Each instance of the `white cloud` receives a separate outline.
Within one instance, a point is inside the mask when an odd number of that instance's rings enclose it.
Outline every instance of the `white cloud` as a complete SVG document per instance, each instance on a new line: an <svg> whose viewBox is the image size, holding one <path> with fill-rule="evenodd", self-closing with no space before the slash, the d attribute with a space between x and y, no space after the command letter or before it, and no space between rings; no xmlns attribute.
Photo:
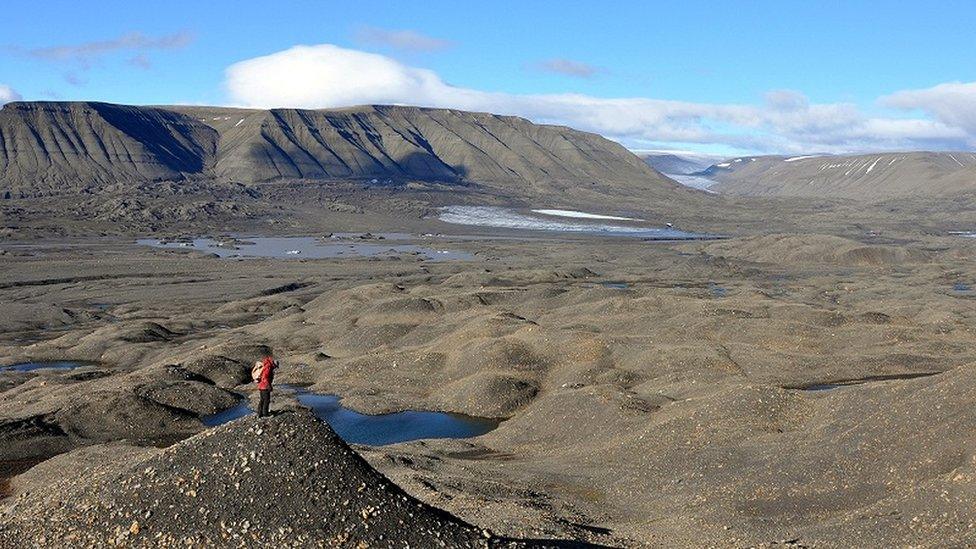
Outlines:
<svg viewBox="0 0 976 549"><path fill-rule="evenodd" d="M759 104L709 104L647 98L602 98L578 94L515 94L485 91L449 85L431 70L409 66L385 56L326 44L296 47L237 63L227 68L225 85L233 103L254 107L326 108L375 103L404 104L482 111L522 116L538 122L562 124L599 133L632 146L667 143L722 145L746 151L792 153L807 152L843 152L892 149L959 148L976 145L975 132L951 117L931 110L936 119L869 117L849 103L813 104L801 93L789 90L771 90Z"/></svg>
<svg viewBox="0 0 976 549"><path fill-rule="evenodd" d="M422 52L431 52L446 49L453 45L451 41L431 37L412 30L392 30L373 27L363 27L357 33L357 39L362 42L384 46L399 50Z"/></svg>
<svg viewBox="0 0 976 549"><path fill-rule="evenodd" d="M9 86L4 84L0 84L0 105L8 102L21 100L22 96Z"/></svg>
<svg viewBox="0 0 976 549"><path fill-rule="evenodd" d="M927 89L901 91L882 98L882 103L891 107L909 110L920 110L933 117L945 124L963 129L971 135L976 135L976 82L963 83L959 82L941 84Z"/></svg>

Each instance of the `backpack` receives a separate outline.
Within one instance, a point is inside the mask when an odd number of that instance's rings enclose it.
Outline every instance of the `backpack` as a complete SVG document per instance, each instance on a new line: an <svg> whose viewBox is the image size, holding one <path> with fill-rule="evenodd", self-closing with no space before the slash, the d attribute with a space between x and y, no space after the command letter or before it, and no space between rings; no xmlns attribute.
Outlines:
<svg viewBox="0 0 976 549"><path fill-rule="evenodd" d="M254 383L259 383L260 381L263 368L264 364L264 361L260 360L255 362L251 370L251 377Z"/></svg>

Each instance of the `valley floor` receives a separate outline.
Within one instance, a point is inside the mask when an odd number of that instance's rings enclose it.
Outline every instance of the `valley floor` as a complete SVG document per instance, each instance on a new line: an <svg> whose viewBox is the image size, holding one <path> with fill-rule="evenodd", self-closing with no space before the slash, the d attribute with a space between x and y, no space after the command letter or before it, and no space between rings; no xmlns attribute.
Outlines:
<svg viewBox="0 0 976 549"><path fill-rule="evenodd" d="M100 445L125 440L133 448L167 445L205 429L199 418L234 404L234 393L255 397L239 367L267 345L281 360L280 380L343 396L343 404L368 414L419 408L505 419L496 430L474 439L425 441L354 449L410 495L496 534L515 537L579 539L614 546L743 546L773 544L824 546L958 545L976 543L976 376L976 266L976 239L899 228L813 229L701 242L663 242L524 234L530 238L417 237L418 243L471 252L474 260L433 262L414 256L306 260L224 259L178 249L151 249L121 236L2 242L0 260L0 365L40 359L92 360L99 364L74 371L0 372L0 457L10 475L51 454L83 471ZM16 514L26 486L37 483L40 470L10 480L0 512ZM414 220L399 229L420 234L423 222ZM274 407L297 406L282 393Z"/></svg>

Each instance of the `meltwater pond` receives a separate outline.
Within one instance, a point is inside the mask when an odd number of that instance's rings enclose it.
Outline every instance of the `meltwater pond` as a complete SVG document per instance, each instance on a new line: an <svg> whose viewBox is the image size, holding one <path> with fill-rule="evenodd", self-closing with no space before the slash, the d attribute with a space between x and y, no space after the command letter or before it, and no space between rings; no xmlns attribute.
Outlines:
<svg viewBox="0 0 976 549"><path fill-rule="evenodd" d="M217 240L209 238L198 238L186 241L168 241L156 239L138 239L137 244L161 248L189 249L212 253L222 258L252 258L256 257L290 259L312 259L366 257L392 257L404 254L413 254L430 261L474 260L473 254L454 250L441 250L418 245L401 243L393 244L326 239L315 237L248 237L237 240Z"/></svg>
<svg viewBox="0 0 976 549"><path fill-rule="evenodd" d="M340 405L340 398L334 395L312 393L300 388L287 386L286 389L293 390L298 401L312 410L316 417L328 423L344 441L351 443L378 446L423 439L450 438L467 438L484 434L496 428L501 420L445 412L407 411L377 415L361 414ZM246 400L232 408L201 419L206 426L216 426L253 413Z"/></svg>
<svg viewBox="0 0 976 549"><path fill-rule="evenodd" d="M629 218L563 210L533 210L541 215L522 214L507 208L489 206L448 206L441 209L439 219L447 223L513 229L638 238L656 240L694 240L720 238L715 235L692 233L670 228L643 227L603 223L599 221L611 219L620 220L629 220ZM572 217L578 221L559 220L553 217Z"/></svg>
<svg viewBox="0 0 976 549"><path fill-rule="evenodd" d="M39 370L70 370L92 364L92 363L76 361L37 361L35 362L29 362L21 363L0 367L0 372L6 371L19 372L29 372Z"/></svg>
<svg viewBox="0 0 976 549"><path fill-rule="evenodd" d="M499 420L469 416L447 412L407 411L378 415L362 414L341 406L339 397L332 395L324 395L298 391L296 395L300 403L312 409L317 417L327 422L345 442L378 446L421 439L440 438L466 438L480 435L489 432L498 426Z"/></svg>

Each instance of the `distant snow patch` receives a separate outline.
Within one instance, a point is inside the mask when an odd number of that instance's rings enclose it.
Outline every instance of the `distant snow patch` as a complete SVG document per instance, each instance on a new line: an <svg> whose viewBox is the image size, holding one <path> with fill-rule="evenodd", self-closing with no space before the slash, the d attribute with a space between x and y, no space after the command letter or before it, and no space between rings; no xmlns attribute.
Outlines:
<svg viewBox="0 0 976 549"><path fill-rule="evenodd" d="M640 219L616 216L602 215L570 210L550 209L533 209L531 212L546 215L562 217L586 219L616 220L623 221L643 221Z"/></svg>
<svg viewBox="0 0 976 549"><path fill-rule="evenodd" d="M819 155L806 155L802 156L798 156L785 159L784 162L792 162L805 159L818 157L817 156Z"/></svg>
<svg viewBox="0 0 976 549"><path fill-rule="evenodd" d="M244 122L244 118L241 118L234 126L235 128L239 126Z"/></svg>
<svg viewBox="0 0 976 549"><path fill-rule="evenodd" d="M865 173L870 173L882 158L878 157L867 169Z"/></svg>

